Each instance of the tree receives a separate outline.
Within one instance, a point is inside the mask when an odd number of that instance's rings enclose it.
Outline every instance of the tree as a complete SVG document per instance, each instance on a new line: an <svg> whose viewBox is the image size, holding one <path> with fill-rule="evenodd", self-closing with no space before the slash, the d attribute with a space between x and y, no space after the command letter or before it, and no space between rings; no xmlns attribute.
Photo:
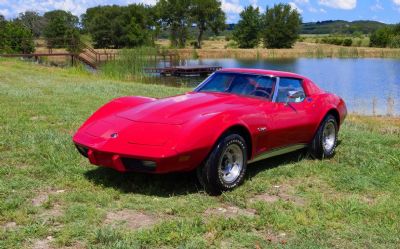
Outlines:
<svg viewBox="0 0 400 249"><path fill-rule="evenodd" d="M156 7L160 15L162 26L170 30L170 39L172 47L185 47L188 36L188 27L190 24L190 12L191 0L161 0L157 3Z"/></svg>
<svg viewBox="0 0 400 249"><path fill-rule="evenodd" d="M221 8L221 2L214 0L192 0L190 15L191 14L192 21L196 26L198 30L197 41L196 47L201 49L201 42L203 38L203 35L206 30L210 29L216 34L225 29L225 14Z"/></svg>
<svg viewBox="0 0 400 249"><path fill-rule="evenodd" d="M0 15L0 27L3 27L6 23L5 17L2 15Z"/></svg>
<svg viewBox="0 0 400 249"><path fill-rule="evenodd" d="M267 7L265 15L263 17L263 38L264 46L268 48L291 48L299 36L300 28L302 21L301 16L297 10L291 8L290 4L277 4L271 9Z"/></svg>
<svg viewBox="0 0 400 249"><path fill-rule="evenodd" d="M239 48L253 48L258 46L260 39L261 21L261 17L260 13L259 8L254 8L253 6L249 6L244 9L240 14L241 18L238 23L235 27L233 33L233 38L238 44Z"/></svg>
<svg viewBox="0 0 400 249"><path fill-rule="evenodd" d="M20 13L17 19L17 21L21 22L21 24L31 31L32 35L36 38L40 37L42 34L43 30L46 25L46 22L44 17L39 15L40 14L34 11L27 11L23 13Z"/></svg>
<svg viewBox="0 0 400 249"><path fill-rule="evenodd" d="M114 48L129 47L135 47L147 45L152 45L154 40L154 36L156 32L156 19L153 7L140 4L134 4L126 6L100 6L87 9L86 13L82 16L82 22L85 31L91 34L95 48L105 48L110 47Z"/></svg>
<svg viewBox="0 0 400 249"><path fill-rule="evenodd" d="M15 21L5 22L7 21L0 21L0 53L23 53L25 54L32 53L35 49L32 33L20 23Z"/></svg>
<svg viewBox="0 0 400 249"><path fill-rule="evenodd" d="M373 47L380 47L385 48L383 47L399 48L400 46L400 24L395 24L397 25L384 27L377 30L370 36L370 46Z"/></svg>
<svg viewBox="0 0 400 249"><path fill-rule="evenodd" d="M75 39L79 38L75 35L78 30L79 19L75 16L68 12L61 10L56 10L47 12L43 15L46 20L47 24L44 29L44 35L47 41L47 45L51 48L64 47L68 47L70 43L77 43ZM71 34L75 34L72 37Z"/></svg>
<svg viewBox="0 0 400 249"><path fill-rule="evenodd" d="M373 47L381 47L383 48L388 46L390 42L393 31L394 30L389 27L383 27L385 28L381 28L372 33L372 34L370 37L370 46Z"/></svg>

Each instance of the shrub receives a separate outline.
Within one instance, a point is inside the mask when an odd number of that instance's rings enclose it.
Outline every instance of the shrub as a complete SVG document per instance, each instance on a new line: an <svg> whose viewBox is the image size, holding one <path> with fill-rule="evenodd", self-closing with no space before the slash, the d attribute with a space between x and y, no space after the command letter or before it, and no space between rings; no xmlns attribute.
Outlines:
<svg viewBox="0 0 400 249"><path fill-rule="evenodd" d="M13 22L5 22L0 28L0 52L5 53L32 53L35 49L35 45L33 40L33 36L30 30L25 27L19 22Z"/></svg>
<svg viewBox="0 0 400 249"><path fill-rule="evenodd" d="M352 46L353 41L351 40L353 39L347 38L343 40L343 46L348 46L348 47Z"/></svg>

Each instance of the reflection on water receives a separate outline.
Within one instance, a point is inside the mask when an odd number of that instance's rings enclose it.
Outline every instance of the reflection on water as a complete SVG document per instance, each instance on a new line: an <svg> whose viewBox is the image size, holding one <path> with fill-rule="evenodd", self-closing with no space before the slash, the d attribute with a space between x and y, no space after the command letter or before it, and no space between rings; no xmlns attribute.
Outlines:
<svg viewBox="0 0 400 249"><path fill-rule="evenodd" d="M200 65L221 66L224 68L255 68L277 70L294 72L308 77L324 89L337 94L345 99L350 112L354 112L364 114L393 114L400 115L400 59L346 59L326 58L322 59L310 58L267 60L254 60L234 59L230 58L228 59L213 59L191 60L185 61L186 65ZM158 77L156 81L166 85L181 86L188 86L193 87L204 79L200 77Z"/></svg>

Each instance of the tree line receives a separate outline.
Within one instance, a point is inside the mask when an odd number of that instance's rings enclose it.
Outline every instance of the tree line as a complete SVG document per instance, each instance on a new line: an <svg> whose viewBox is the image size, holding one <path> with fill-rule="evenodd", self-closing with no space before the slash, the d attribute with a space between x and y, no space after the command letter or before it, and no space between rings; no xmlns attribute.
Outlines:
<svg viewBox="0 0 400 249"><path fill-rule="evenodd" d="M400 48L400 24L396 24L398 25L389 26L381 28L372 33L370 37L370 46L373 47L381 47Z"/></svg>
<svg viewBox="0 0 400 249"><path fill-rule="evenodd" d="M239 48L252 48L257 47L261 40L265 48L291 48L299 36L300 28L302 21L300 13L288 4L278 4L271 8L267 7L265 14L261 14L260 10L251 6L246 7L240 14L240 19L233 31L233 38L237 43Z"/></svg>
<svg viewBox="0 0 400 249"><path fill-rule="evenodd" d="M36 12L30 11L21 14L13 20L7 20L0 15L0 53L29 53L35 50L34 40L40 37L45 39L48 47L54 48L65 47L70 51L79 52L82 34L87 34L91 39L94 48L129 48L145 46L153 46L162 33L168 32L172 47L181 48L185 47L190 39L196 40L190 44L197 48L201 48L202 42L206 33L218 34L227 29L226 18L219 0L159 0L156 5L134 4L123 6L114 5L89 8L80 18L60 9L47 12L42 15ZM272 7L267 7L264 13L258 8L251 6L246 7L240 14L239 22L233 27L232 38L240 48L252 48L262 45L267 48L291 48L299 36L302 20L300 13L288 4L277 4ZM391 27L377 30L371 37L371 45L380 47L395 46L399 43L400 28Z"/></svg>

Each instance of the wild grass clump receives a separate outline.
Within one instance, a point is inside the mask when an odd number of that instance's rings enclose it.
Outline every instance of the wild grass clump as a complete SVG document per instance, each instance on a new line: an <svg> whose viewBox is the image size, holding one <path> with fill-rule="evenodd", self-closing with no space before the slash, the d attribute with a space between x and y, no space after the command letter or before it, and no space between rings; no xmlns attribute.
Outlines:
<svg viewBox="0 0 400 249"><path fill-rule="evenodd" d="M101 73L110 78L123 80L127 79L131 79L140 80L145 77L144 69L147 67L155 67L157 64L157 55L158 53L157 48L147 47L140 47L142 48L130 49L125 49L121 50L118 54L118 59L104 64L101 68Z"/></svg>

